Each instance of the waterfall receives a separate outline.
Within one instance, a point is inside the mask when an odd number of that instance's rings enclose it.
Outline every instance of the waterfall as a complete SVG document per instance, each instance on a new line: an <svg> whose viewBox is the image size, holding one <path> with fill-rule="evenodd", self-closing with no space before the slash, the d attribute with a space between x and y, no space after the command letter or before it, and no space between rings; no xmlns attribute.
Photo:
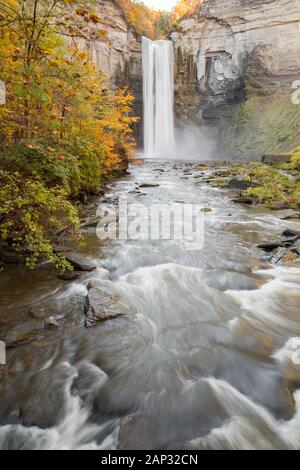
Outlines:
<svg viewBox="0 0 300 470"><path fill-rule="evenodd" d="M171 152L174 145L174 113L173 109L174 89L174 58L172 42L164 40L152 41L143 37L143 86L144 108L144 149L146 157L162 157Z"/></svg>

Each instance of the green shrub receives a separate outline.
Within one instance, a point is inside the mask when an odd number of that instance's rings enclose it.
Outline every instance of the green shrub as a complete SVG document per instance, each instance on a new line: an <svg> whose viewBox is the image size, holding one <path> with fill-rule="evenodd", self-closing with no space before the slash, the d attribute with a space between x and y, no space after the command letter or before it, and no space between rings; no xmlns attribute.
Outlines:
<svg viewBox="0 0 300 470"><path fill-rule="evenodd" d="M0 244L5 244L17 251L25 251L29 253L26 262L29 267L34 267L38 260L45 259L55 263L56 267L61 270L70 269L70 266L63 257L55 253L53 246L59 231L66 229L74 230L79 224L76 210L67 199L67 193L65 189L55 187L51 188L46 188L40 179L33 180L17 172L11 173L0 169Z"/></svg>
<svg viewBox="0 0 300 470"><path fill-rule="evenodd" d="M79 189L80 183L80 177L78 165L76 157L62 150L45 143L38 142L38 143L25 144L21 143L12 146L0 154L0 168L12 173L16 171L27 178L35 179L39 179L48 187L62 186L70 195L74 187Z"/></svg>
<svg viewBox="0 0 300 470"><path fill-rule="evenodd" d="M39 142L27 144L21 143L9 147L5 152L0 153L0 168L11 173L17 172L25 177L33 180L38 179L44 183L46 187L62 187L69 196L76 197L81 191L90 192L97 192L101 186L102 166L101 161L102 155L94 146L87 142L82 141L77 143L67 144L63 147L51 146L51 143Z"/></svg>
<svg viewBox="0 0 300 470"><path fill-rule="evenodd" d="M91 144L87 142L80 141L68 146L68 152L75 156L78 168L78 173L79 177L77 187L72 186L71 182L72 194L75 195L79 193L77 192L83 191L92 193L96 192L100 189L102 181L102 165L101 160L103 157L101 150L97 149Z"/></svg>
<svg viewBox="0 0 300 470"><path fill-rule="evenodd" d="M292 169L299 170L300 170L300 147L298 147L291 152L292 156Z"/></svg>

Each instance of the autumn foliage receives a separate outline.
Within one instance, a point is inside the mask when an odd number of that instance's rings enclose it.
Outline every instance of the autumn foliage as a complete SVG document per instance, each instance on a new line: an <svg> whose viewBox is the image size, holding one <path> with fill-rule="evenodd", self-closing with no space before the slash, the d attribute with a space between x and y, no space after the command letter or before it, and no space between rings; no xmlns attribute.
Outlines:
<svg viewBox="0 0 300 470"><path fill-rule="evenodd" d="M179 0L171 13L163 10L157 10L150 8L141 0L116 0L116 2L122 9L128 21L138 34L145 36L151 39L156 39L167 38L176 27L177 22L183 17L195 11L195 10L204 0Z"/></svg>
<svg viewBox="0 0 300 470"><path fill-rule="evenodd" d="M203 0L178 0L178 1L173 11L173 17L175 21L179 20L183 17L194 12L198 6L200 6L203 2Z"/></svg>
<svg viewBox="0 0 300 470"><path fill-rule="evenodd" d="M0 104L0 246L28 249L31 254L29 264L43 255L61 265L52 248L55 232L76 225L76 211L71 208L68 200L84 192L98 191L104 178L116 169L121 159L132 154L134 147L131 126L136 120L131 114L132 97L127 89L110 90L105 76L101 76L90 59L89 52L78 48L78 41L87 36L101 37L106 35L104 22L85 3L84 7L72 0L0 0L0 79L6 84L6 104ZM13 194L19 197L14 201Z"/></svg>
<svg viewBox="0 0 300 470"><path fill-rule="evenodd" d="M116 2L122 9L128 21L138 34L145 36L151 39L160 39L166 37L171 32L172 18L171 14L163 10L157 10L150 8L141 1L137 0L116 0Z"/></svg>

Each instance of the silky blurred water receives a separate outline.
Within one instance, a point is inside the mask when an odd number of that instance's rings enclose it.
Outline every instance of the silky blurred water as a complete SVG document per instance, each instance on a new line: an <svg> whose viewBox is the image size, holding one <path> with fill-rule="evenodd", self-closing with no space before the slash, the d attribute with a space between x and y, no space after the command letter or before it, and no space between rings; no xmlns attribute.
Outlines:
<svg viewBox="0 0 300 470"><path fill-rule="evenodd" d="M281 221L277 213L258 208L249 208L234 204L228 191L213 188L202 182L195 164L163 162L157 160L131 166L129 176L111 185L106 199L112 202L121 195L149 207L154 203L196 203L212 210L205 214L205 242L201 251L186 251L183 241L139 241L117 240L103 243L98 240L94 229L86 229L84 234L87 244L82 250L96 260L99 269L68 286L51 276L27 275L25 283L23 272L16 269L0 274L0 283L3 294L0 306L4 313L21 317L28 306L42 297L57 308L70 309L70 299L78 303L87 293L87 284L92 281L127 305L131 313L88 330L78 326L52 342L36 343L11 351L8 358L14 366L13 372L2 375L0 394L0 448L63 449L279 449L300 447L299 394L300 366L292 362L291 340L300 336L299 302L300 298L300 269L262 266L256 243L278 237L285 228L296 227L294 223ZM157 187L137 188L142 183L156 183ZM30 356L30 368L19 365ZM14 289L18 289L18 298L14 294Z"/></svg>

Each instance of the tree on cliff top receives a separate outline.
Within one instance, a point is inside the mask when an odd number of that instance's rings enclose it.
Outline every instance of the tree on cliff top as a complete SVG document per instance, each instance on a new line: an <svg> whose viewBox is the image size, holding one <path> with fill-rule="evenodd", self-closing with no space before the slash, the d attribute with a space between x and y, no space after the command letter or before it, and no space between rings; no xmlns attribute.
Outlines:
<svg viewBox="0 0 300 470"><path fill-rule="evenodd" d="M199 6L203 3L204 0L178 0L178 1L173 11L173 17L175 21L178 21L183 17L194 12L197 8Z"/></svg>
<svg viewBox="0 0 300 470"><path fill-rule="evenodd" d="M153 40L167 38L176 27L176 23L183 17L194 12L199 5L203 3L203 0L179 0L174 8L171 12L149 8L142 0L115 0L122 10L129 23L138 34L145 36Z"/></svg>
<svg viewBox="0 0 300 470"><path fill-rule="evenodd" d="M171 13L161 10L156 10L148 7L143 1L137 0L116 0L116 3L121 7L129 23L138 34L145 36L153 40L167 37L170 31L171 31L172 17Z"/></svg>

